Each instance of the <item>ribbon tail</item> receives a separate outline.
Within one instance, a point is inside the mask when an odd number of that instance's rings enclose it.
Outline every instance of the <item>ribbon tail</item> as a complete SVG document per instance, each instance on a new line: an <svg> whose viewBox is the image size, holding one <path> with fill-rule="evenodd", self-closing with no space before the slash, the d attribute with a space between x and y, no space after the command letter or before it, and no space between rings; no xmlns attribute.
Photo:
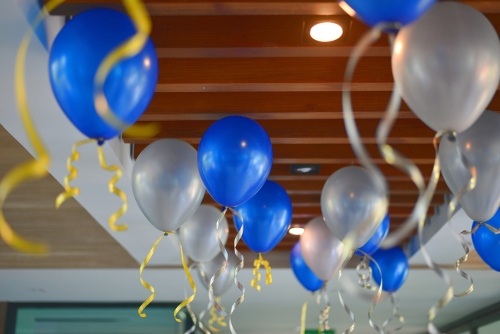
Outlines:
<svg viewBox="0 0 500 334"><path fill-rule="evenodd" d="M216 279L226 270L227 266L228 258L228 254L226 250L222 241L219 236L219 227L220 223L224 217L228 209L225 208L218 220L216 226L216 236L218 244L225 259L224 265L211 277L209 282L207 282L209 287L209 298L212 305L219 313L221 315L226 319L228 319L230 315L227 314L217 302L214 296L213 291L213 284ZM206 280L206 278L203 272L203 278L204 276Z"/></svg>
<svg viewBox="0 0 500 334"><path fill-rule="evenodd" d="M217 316L217 322L220 326L225 327L227 327L227 323L224 322L225 318L221 315L220 314L218 318ZM219 304L220 302L220 296L218 296L217 299L216 299ZM224 310L226 309L224 307L220 307Z"/></svg>
<svg viewBox="0 0 500 334"><path fill-rule="evenodd" d="M237 249L237 244L241 239L243 232L244 226L244 222L243 218L237 211L232 208L229 208L234 215L238 216L242 223L241 228L238 232L235 238L234 243L234 252L237 258L241 261L235 270L235 276L234 280L236 285L242 294L236 301L232 306L230 316L232 315L236 307L244 301L245 293L245 289L242 284L238 281L237 276L239 272L243 269L244 265L244 257ZM237 334L232 324L231 317L229 317L229 326L232 334Z"/></svg>
<svg viewBox="0 0 500 334"><path fill-rule="evenodd" d="M260 259L256 259L255 261L254 259L254 266L253 273L256 278L251 280L251 286L255 288L260 292L261 291L261 287L256 283L259 282L261 278L261 274L258 272L261 264ZM259 254L260 256L260 253Z"/></svg>
<svg viewBox="0 0 500 334"><path fill-rule="evenodd" d="M26 56L30 42L35 30L40 24L48 13L61 4L65 0L51 0L40 10L35 18L31 23L31 28L25 33L18 49L16 57L14 82L15 94L16 100L20 117L28 138L35 151L37 158L18 165L11 169L3 178L0 182L0 235L5 243L12 248L22 252L34 254L44 254L48 253L48 247L46 244L33 242L27 240L16 234L7 222L4 216L3 210L3 206L9 194L19 185L25 182L42 178L48 175L48 169L51 164L50 156L37 131L33 122L28 103L25 80L25 68Z"/></svg>
<svg viewBox="0 0 500 334"><path fill-rule="evenodd" d="M401 330L404 326L405 324L405 320L403 316L399 314L399 299L396 293L389 293L393 310L393 315L392 313L391 317L384 321L382 327L385 331L390 322L395 318L399 320L401 324L401 325L393 330L393 331L397 331Z"/></svg>
<svg viewBox="0 0 500 334"><path fill-rule="evenodd" d="M259 253L259 257L262 265L263 265L266 270L266 285L270 285L272 282L271 266L270 265L268 261L264 260L263 261L262 255L263 254Z"/></svg>
<svg viewBox="0 0 500 334"><path fill-rule="evenodd" d="M341 294L340 283L343 270L345 269L347 265L353 254L352 252L351 252L344 262L340 270L339 269L338 282L338 288L339 286L338 293L339 299L342 306L353 322L353 324L346 330L341 334L348 334L352 332L354 330L355 326L355 317L353 313L344 301Z"/></svg>
<svg viewBox="0 0 500 334"><path fill-rule="evenodd" d="M301 327L300 334L305 334L305 328L307 309L308 303L310 299L315 293L316 292L312 292L307 298L302 307L301 322Z"/></svg>
<svg viewBox="0 0 500 334"><path fill-rule="evenodd" d="M217 318L216 310L212 305L211 311L210 309L210 314L212 317L208 322L209 329L213 331L214 332L220 332L220 330L214 327L213 328L213 323L216 322ZM218 299L217 297L216 300Z"/></svg>
<svg viewBox="0 0 500 334"><path fill-rule="evenodd" d="M424 231L426 215L426 209L419 212L418 235L421 250L425 261L429 268L433 270L445 283L448 287L446 294L440 298L440 299L429 311L429 315L427 327L429 334L439 334L441 333L434 324L433 321L438 312L451 301L454 295L452 283L451 279L447 273L433 262L425 247L424 240ZM434 148L436 153L435 160L430 180L426 190L426 194L422 197L427 202L422 205L428 207L436 188L440 174L440 162L438 152L438 145L437 140L444 134L440 132L435 135L433 142Z"/></svg>
<svg viewBox="0 0 500 334"><path fill-rule="evenodd" d="M155 297L155 291L153 287L142 279L142 273L145 267L154 253L155 249L156 249L157 245L166 234L165 232L155 243L145 259L142 263L140 267L139 273L140 275L140 280L143 286L152 292L152 295L139 307L138 312L141 317L146 317L146 314L141 312L151 303L151 302Z"/></svg>
<svg viewBox="0 0 500 334"><path fill-rule="evenodd" d="M364 256L366 258L370 261L371 261L376 265L378 270L379 270L381 279L379 287L377 293L376 297L373 302L369 310L368 314L368 318L370 326L374 329L380 334L384 334L384 330L375 324L372 319L372 314L381 296L383 283L382 274L380 267L378 264L372 257L361 250L358 249ZM371 269L370 271L370 277L371 275Z"/></svg>
<svg viewBox="0 0 500 334"><path fill-rule="evenodd" d="M330 329L328 324L330 305L329 300L326 288L326 282L321 289L319 294L323 295L323 297L325 301L325 307L321 310L320 314L319 323L319 328L318 333L322 333Z"/></svg>
<svg viewBox="0 0 500 334"><path fill-rule="evenodd" d="M111 166L107 166L104 154L101 145L98 145L98 154L101 167L106 170L111 172L116 171L115 175L109 182L109 192L113 193L122 199L123 203L122 207L109 218L109 225L112 231L127 231L127 224L121 225L115 225L116 221L126 212L128 208L128 204L126 194L115 186L116 182L120 179L123 174L121 168L116 165Z"/></svg>
<svg viewBox="0 0 500 334"><path fill-rule="evenodd" d="M201 312L199 317L198 324L199 328L203 331L204 334L211 334L209 330L208 332L208 329L206 329L202 322L202 320L207 312L209 312L212 306L210 301L209 300L207 307Z"/></svg>
<svg viewBox="0 0 500 334"><path fill-rule="evenodd" d="M197 289L193 280L190 274L190 272L184 257L182 245L179 237L173 232L166 232L164 233L171 234L175 234L179 242L181 255L182 263L187 277L189 281L191 287L193 291L193 295L188 298L179 305L174 311L174 318L175 318L177 322L182 322L181 320L177 318L177 315L180 310L193 301L196 295L196 293Z"/></svg>
<svg viewBox="0 0 500 334"><path fill-rule="evenodd" d="M86 140L80 141L74 144L72 148L72 153L67 160L67 168L70 173L64 178L64 183L65 191L58 195L55 202L56 210L68 199L78 195L80 191L78 187L70 187L69 182L76 179L78 175L78 171L71 163L79 160L80 156L76 149L77 147L87 143L94 142L97 140L93 139L88 139Z"/></svg>

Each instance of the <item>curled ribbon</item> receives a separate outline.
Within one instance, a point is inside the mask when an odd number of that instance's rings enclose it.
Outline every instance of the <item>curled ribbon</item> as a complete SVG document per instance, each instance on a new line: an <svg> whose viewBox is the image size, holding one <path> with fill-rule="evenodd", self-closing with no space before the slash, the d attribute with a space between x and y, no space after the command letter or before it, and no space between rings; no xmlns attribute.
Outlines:
<svg viewBox="0 0 500 334"><path fill-rule="evenodd" d="M123 231L127 230L127 225L115 225L115 222L127 211L128 207L127 198L125 193L121 190L115 187L116 182L120 179L122 175L122 171L120 167L116 165L111 166L107 166L105 158L101 145L98 145L98 153L100 164L102 168L108 171L116 171L115 175L109 182L109 192L113 193L120 197L124 203L120 209L109 217L109 224L110 228L114 231Z"/></svg>
<svg viewBox="0 0 500 334"><path fill-rule="evenodd" d="M35 18L31 23L31 28L24 35L17 52L16 58L14 79L15 95L19 110L19 114L23 125L29 140L35 151L37 158L27 162L18 165L11 169L3 178L0 183L0 235L5 243L9 246L21 252L36 254L44 254L48 253L48 248L46 244L32 242L25 239L15 233L6 220L3 213L3 206L9 194L19 185L25 182L42 178L48 175L48 169L51 163L50 156L38 133L32 120L28 104L25 80L25 64L28 47L35 30L43 20L48 13L61 4L65 0L51 0L40 10Z"/></svg>
<svg viewBox="0 0 500 334"><path fill-rule="evenodd" d="M393 330L393 332L401 330L404 326L405 324L405 320L403 316L399 314L399 299L396 293L389 293L389 294L391 301L393 312L392 316L385 321L382 326L383 330L386 331L386 329L389 324L392 320L396 318L400 321L401 325ZM388 330L387 333L391 333Z"/></svg>
<svg viewBox="0 0 500 334"><path fill-rule="evenodd" d="M229 319L229 326L232 334L237 334L232 324L231 317L236 307L244 301L245 293L245 289L241 283L237 279L237 275L244 265L244 258L242 254L238 252L236 247L242 236L244 227L243 222L243 218L235 209L225 207L224 210L218 220L216 226L216 235L218 243L225 260L224 264L211 278L209 284L209 298L213 306L224 319ZM228 254L219 236L219 226L227 211L228 209L242 221L242 225L235 238L234 243L234 250L235 254L241 261L235 270L235 284L242 293L241 295L232 306L230 313L228 315L217 302L214 297L213 290L213 283L227 268Z"/></svg>
<svg viewBox="0 0 500 334"><path fill-rule="evenodd" d="M319 325L318 334L324 333L324 331L328 331L330 328L328 322L329 316L330 304L326 288L326 284L324 284L318 294L317 301L318 307L322 296L324 298L325 302L325 307L320 311L319 320Z"/></svg>
<svg viewBox="0 0 500 334"><path fill-rule="evenodd" d="M57 196L56 200L55 205L57 209L68 199L75 196L79 195L80 191L78 187L70 187L69 182L77 178L78 172L76 168L71 163L79 160L80 156L76 149L77 147L91 142L95 142L95 139L88 139L86 140L80 141L74 144L72 148L72 152L71 156L67 160L67 168L70 173L64 178L64 183L65 191Z"/></svg>
<svg viewBox="0 0 500 334"><path fill-rule="evenodd" d="M317 291L314 291L308 296L302 307L301 322L301 327L300 334L305 334L305 326L307 310L307 306L310 299L316 292Z"/></svg>
<svg viewBox="0 0 500 334"><path fill-rule="evenodd" d="M215 321L216 323L223 327L227 327L227 323L224 322L224 317L220 315L218 316L214 307L212 306L210 310L210 313L212 316L208 323L211 330L215 332L219 332L220 330L213 327L212 325ZM220 296L217 296L216 298L216 302L219 303L220 303ZM225 308L221 306L222 310L225 310Z"/></svg>
<svg viewBox="0 0 500 334"><path fill-rule="evenodd" d="M139 272L140 276L140 280L144 287L145 287L152 292L152 295L139 307L138 312L141 317L146 317L146 314L141 312L151 303L155 296L155 292L153 287L142 279L142 274L143 270L149 261L153 254L158 244L161 240L165 236L169 234L173 234L177 236L179 242L182 262L185 272L190 284L193 291L193 295L188 298L179 305L177 307L174 311L174 317L177 322L182 322L177 316L178 312L184 307L193 301L196 295L197 290L184 257L183 252L181 241L175 233L171 231L167 231L155 242L152 248L145 259L141 264Z"/></svg>
<svg viewBox="0 0 500 334"><path fill-rule="evenodd" d="M375 291L378 289L369 283L372 277L372 271L370 266L369 268L368 262L366 257L361 258L361 262L357 265L356 270L357 274L359 278L358 285L363 288L371 291ZM362 273L362 269L368 270L368 275Z"/></svg>
<svg viewBox="0 0 500 334"><path fill-rule="evenodd" d="M474 288L473 283L473 279L465 272L459 268L460 265L467 261L470 251L463 235L475 233L482 223L480 223L470 232L466 231L462 231L459 236L451 226L451 219L457 208L461 199L469 192L475 188L477 181L477 169L466 157L462 152L459 152L462 161L469 171L471 175L471 177L467 183L461 187L457 193L453 197L448 206L447 221L454 237L460 242L465 252L465 255L456 261L455 268L457 272L464 278L470 282L470 287L464 292L454 295L454 297L462 297L466 296L472 292ZM455 141L457 150L459 151L458 139L454 133L449 134L450 141Z"/></svg>
<svg viewBox="0 0 500 334"><path fill-rule="evenodd" d="M272 283L271 267L270 268L269 262L264 260L261 253L259 253L258 258L259 259L254 260L254 268L253 273L256 277L257 278L251 280L251 286L255 288L260 292L261 291L261 287L257 284L256 283L260 281L261 277L260 273L258 272L260 268L261 264L265 268L267 272L266 277L266 285L268 285Z"/></svg>
<svg viewBox="0 0 500 334"><path fill-rule="evenodd" d="M340 283L343 270L345 269L353 254L353 252L350 252L339 271L338 280L338 294L340 302L342 306L353 322L353 324L346 330L341 334L348 334L352 332L354 330L355 326L355 318L354 314L343 300L341 293Z"/></svg>

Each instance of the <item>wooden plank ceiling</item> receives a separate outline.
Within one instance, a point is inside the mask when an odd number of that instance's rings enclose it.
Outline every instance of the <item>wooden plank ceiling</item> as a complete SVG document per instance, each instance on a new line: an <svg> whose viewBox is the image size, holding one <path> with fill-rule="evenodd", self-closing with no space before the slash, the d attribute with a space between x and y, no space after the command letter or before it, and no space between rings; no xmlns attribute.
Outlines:
<svg viewBox="0 0 500 334"><path fill-rule="evenodd" d="M339 168L357 163L347 139L342 118L341 89L345 66L352 48L368 28L356 19L352 19L346 43L303 43L303 26L305 22L337 19L351 20L334 1L264 0L222 0L218 1L200 0L145 0L154 22L152 36L160 61L160 74L155 96L140 122L160 122L163 130L156 138L148 139L123 138L126 142L134 143L136 156L151 142L160 138L177 138L187 141L196 148L205 130L218 119L233 114L240 114L257 120L267 131L273 143L274 160L270 178L283 186L289 193L293 203L293 225L303 225L312 218L321 214L320 193L326 178ZM353 104L361 134L370 152L387 177L390 187L390 205L391 229L396 228L409 214L417 197L417 189L407 177L384 163L379 157L375 143L375 129L388 101L393 82L387 38L382 37L360 62L353 80ZM432 142L433 132L412 114L408 107L403 103L400 115L391 134L389 142L417 163L427 178L430 174L434 157ZM120 8L119 0L69 0L55 10L53 14L72 16L83 10L96 7ZM484 12L496 29L500 32L500 1L477 1L462 1ZM320 175L290 175L291 163L321 163ZM450 193L442 178L432 205L443 204L443 194ZM276 250L289 250L299 238L288 234ZM488 109L500 111L500 95L496 94ZM204 203L216 204L207 193ZM236 233L233 227L230 237L231 241ZM433 207L428 214L433 215Z"/></svg>

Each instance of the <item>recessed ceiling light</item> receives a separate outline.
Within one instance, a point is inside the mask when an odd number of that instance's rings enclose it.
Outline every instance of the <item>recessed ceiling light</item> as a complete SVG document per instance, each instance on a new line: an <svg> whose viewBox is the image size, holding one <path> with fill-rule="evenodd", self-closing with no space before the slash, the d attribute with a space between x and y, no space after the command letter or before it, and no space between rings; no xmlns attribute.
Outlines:
<svg viewBox="0 0 500 334"><path fill-rule="evenodd" d="M289 233L293 235L299 235L303 234L304 230L304 228L300 227L293 227L289 229Z"/></svg>
<svg viewBox="0 0 500 334"><path fill-rule="evenodd" d="M331 22L324 22L315 25L311 28L310 33L311 37L315 40L321 42L330 42L338 39L342 36L343 32L342 28L339 24Z"/></svg>

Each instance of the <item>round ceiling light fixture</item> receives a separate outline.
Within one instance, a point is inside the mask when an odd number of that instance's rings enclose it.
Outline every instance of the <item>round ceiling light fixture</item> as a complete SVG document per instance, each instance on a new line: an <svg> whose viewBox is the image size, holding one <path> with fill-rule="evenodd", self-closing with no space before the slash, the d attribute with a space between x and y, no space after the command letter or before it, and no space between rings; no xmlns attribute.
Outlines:
<svg viewBox="0 0 500 334"><path fill-rule="evenodd" d="M303 234L304 230L304 228L300 227L293 227L289 229L289 233L293 235L299 235Z"/></svg>
<svg viewBox="0 0 500 334"><path fill-rule="evenodd" d="M310 31L310 36L315 40L321 42L329 42L334 41L338 39L342 36L343 32L342 28L339 24L331 22L323 22L313 26Z"/></svg>

